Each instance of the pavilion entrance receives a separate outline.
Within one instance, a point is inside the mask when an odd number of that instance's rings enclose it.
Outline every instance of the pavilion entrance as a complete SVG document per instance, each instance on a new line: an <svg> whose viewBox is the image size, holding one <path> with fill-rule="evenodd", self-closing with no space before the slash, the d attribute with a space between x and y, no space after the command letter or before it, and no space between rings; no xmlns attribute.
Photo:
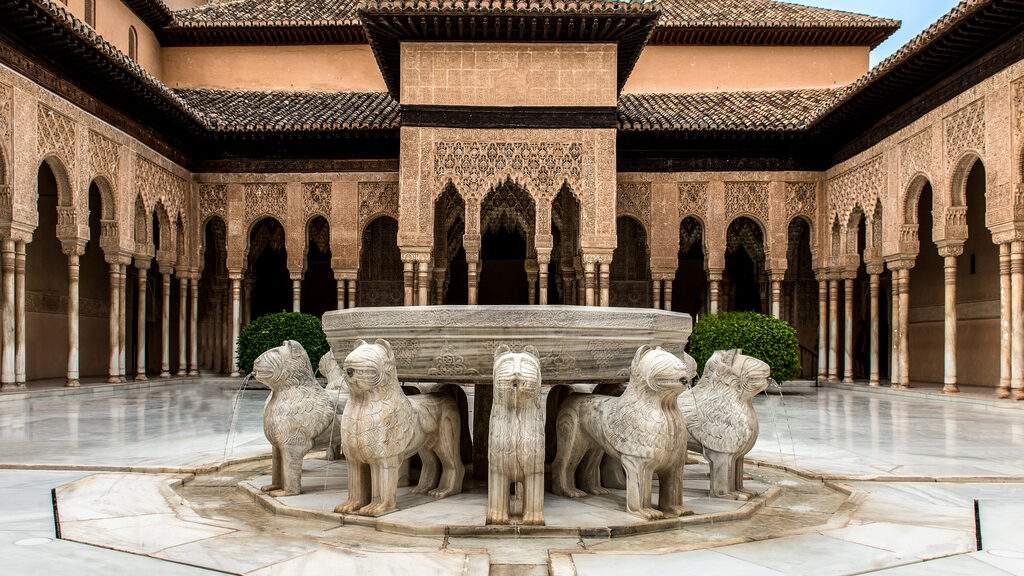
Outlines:
<svg viewBox="0 0 1024 576"><path fill-rule="evenodd" d="M511 180L507 181L491 189L481 204L481 246L478 303L504 305L533 304L537 286L537 273L536 254L531 242L534 236L535 212L533 200L523 188Z"/></svg>

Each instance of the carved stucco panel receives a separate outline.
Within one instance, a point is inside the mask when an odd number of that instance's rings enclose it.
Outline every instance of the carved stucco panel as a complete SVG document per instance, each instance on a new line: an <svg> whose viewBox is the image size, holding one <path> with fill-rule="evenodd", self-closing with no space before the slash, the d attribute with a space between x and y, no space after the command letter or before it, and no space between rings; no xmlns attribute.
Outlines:
<svg viewBox="0 0 1024 576"><path fill-rule="evenodd" d="M119 147L117 143L94 130L89 131L89 151L90 177L102 176L108 180L114 191L119 190Z"/></svg>
<svg viewBox="0 0 1024 576"><path fill-rule="evenodd" d="M6 84L0 83L0 147L9 154L10 149L9 144L11 139L13 128L13 88ZM5 167L9 167L9 157L4 157Z"/></svg>
<svg viewBox="0 0 1024 576"><path fill-rule="evenodd" d="M769 182L725 182L725 214L728 222L740 216L750 216L758 220L767 233L769 218Z"/></svg>
<svg viewBox="0 0 1024 576"><path fill-rule="evenodd" d="M227 202L227 186L223 184L203 184L198 187L199 202L200 222L205 222L212 215L216 215L226 220Z"/></svg>
<svg viewBox="0 0 1024 576"><path fill-rule="evenodd" d="M252 183L244 185L243 191L245 203L245 214L246 230L254 222L265 217L272 217L276 219L283 225L287 224L285 216L287 214L286 205L285 185L278 183Z"/></svg>
<svg viewBox="0 0 1024 576"><path fill-rule="evenodd" d="M696 216L706 225L708 194L709 182L682 182L678 184L678 199L679 215L680 221L689 216Z"/></svg>
<svg viewBox="0 0 1024 576"><path fill-rule="evenodd" d="M944 120L944 128L946 157L947 165L957 162L966 150L975 151L983 156L985 151L985 106L982 98L949 115Z"/></svg>
<svg viewBox="0 0 1024 576"><path fill-rule="evenodd" d="M908 187L913 177L918 173L933 174L933 159L932 155L933 143L932 129L930 126L899 143L899 181L902 189Z"/></svg>
<svg viewBox="0 0 1024 576"><path fill-rule="evenodd" d="M307 220L314 215L319 215L329 219L331 212L331 184L328 182L309 182L303 184L303 206L305 218Z"/></svg>
<svg viewBox="0 0 1024 576"><path fill-rule="evenodd" d="M135 170L135 190L142 196L146 211L152 211L158 202L163 205L172 220L176 220L187 194L188 185L185 180L176 176L165 168L157 164L139 153L136 157Z"/></svg>
<svg viewBox="0 0 1024 576"><path fill-rule="evenodd" d="M398 182L360 182L358 186L358 195L359 199L357 225L360 232L370 221L379 216L384 215L399 219L399 197Z"/></svg>
<svg viewBox="0 0 1024 576"><path fill-rule="evenodd" d="M645 229L650 230L651 222L651 182L625 182L618 185L616 211L617 216L626 215L632 216L644 225Z"/></svg>

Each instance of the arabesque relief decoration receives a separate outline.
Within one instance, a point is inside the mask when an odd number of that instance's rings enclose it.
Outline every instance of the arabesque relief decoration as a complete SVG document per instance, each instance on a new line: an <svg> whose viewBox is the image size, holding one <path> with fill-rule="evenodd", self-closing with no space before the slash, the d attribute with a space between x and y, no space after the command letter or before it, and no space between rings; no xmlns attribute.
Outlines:
<svg viewBox="0 0 1024 576"><path fill-rule="evenodd" d="M183 179L176 176L168 170L140 154L136 156L135 177L135 190L141 194L145 205L148 209L152 209L158 202L162 203L169 214L176 214L180 211L182 202L186 195L187 185Z"/></svg>
<svg viewBox="0 0 1024 576"><path fill-rule="evenodd" d="M899 144L899 181L901 188L907 187L914 176L919 173L932 174L932 129L929 127L908 138Z"/></svg>
<svg viewBox="0 0 1024 576"><path fill-rule="evenodd" d="M75 174L75 141L76 125L72 119L57 111L43 104L39 104L37 117L38 123L38 150L41 157L50 154L55 155L64 165L68 175Z"/></svg>
<svg viewBox="0 0 1024 576"><path fill-rule="evenodd" d="M286 219L282 216L286 213L286 201L284 184L275 183L254 183L245 185L244 190L246 223L251 224L261 218L271 216L282 222Z"/></svg>
<svg viewBox="0 0 1024 576"><path fill-rule="evenodd" d="M944 123L946 158L948 163L957 162L962 154L969 149L983 155L985 151L985 109L983 100L977 100L945 118Z"/></svg>
<svg viewBox="0 0 1024 576"><path fill-rule="evenodd" d="M331 210L331 184L328 182L308 182L303 185L303 206L306 219L315 214L330 218Z"/></svg>
<svg viewBox="0 0 1024 576"><path fill-rule="evenodd" d="M107 179L115 191L119 189L119 148L117 143L94 130L89 131L89 155L91 176L102 176Z"/></svg>
<svg viewBox="0 0 1024 576"><path fill-rule="evenodd" d="M740 216L751 216L758 220L763 226L768 223L769 207L769 182L725 182L725 213L728 221Z"/></svg>
<svg viewBox="0 0 1024 576"><path fill-rule="evenodd" d="M642 223L646 230L650 230L651 222L651 182L625 182L618 185L616 212L617 216L626 215L632 216Z"/></svg>
<svg viewBox="0 0 1024 576"><path fill-rule="evenodd" d="M682 182L678 184L678 192L679 196L678 201L680 219L684 219L688 216L697 216L701 221L705 221L708 199L709 182Z"/></svg>
<svg viewBox="0 0 1024 576"><path fill-rule="evenodd" d="M227 201L227 186L222 184L203 184L199 186L199 197L200 221L205 222L208 217L212 215L216 215L226 219Z"/></svg>
<svg viewBox="0 0 1024 576"><path fill-rule="evenodd" d="M399 203L398 184L394 182L360 182L358 186L358 229L362 230L366 224L378 216L383 215L389 216L397 220L399 216Z"/></svg>

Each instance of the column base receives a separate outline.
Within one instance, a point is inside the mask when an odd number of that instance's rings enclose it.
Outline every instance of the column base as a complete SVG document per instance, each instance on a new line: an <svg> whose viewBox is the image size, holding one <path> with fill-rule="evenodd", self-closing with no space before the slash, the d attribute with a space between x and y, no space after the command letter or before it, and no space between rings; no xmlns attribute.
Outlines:
<svg viewBox="0 0 1024 576"><path fill-rule="evenodd" d="M878 379L874 379L869 381L868 385L871 387L880 387L880 382Z"/></svg>
<svg viewBox="0 0 1024 576"><path fill-rule="evenodd" d="M190 370L188 373L189 376L198 376L199 374L198 370Z"/></svg>
<svg viewBox="0 0 1024 576"><path fill-rule="evenodd" d="M136 381L147 381L148 379L146 375L144 374L137 374L134 379Z"/></svg>
<svg viewBox="0 0 1024 576"><path fill-rule="evenodd" d="M159 376L161 377L159 378L170 378L171 375L169 371L162 371Z"/></svg>
<svg viewBox="0 0 1024 576"><path fill-rule="evenodd" d="M1024 401L1024 389L1015 389L1012 393L1012 399L1015 401Z"/></svg>
<svg viewBox="0 0 1024 576"><path fill-rule="evenodd" d="M237 371L234 371L230 373L230 377L240 377L241 374Z"/></svg>
<svg viewBox="0 0 1024 576"><path fill-rule="evenodd" d="M123 383L121 384L127 383L128 380L127 380L126 376L122 376L124 375L118 377L118 383Z"/></svg>
<svg viewBox="0 0 1024 576"><path fill-rule="evenodd" d="M945 394L957 394L960 392L957 384L948 384L948 383L943 386L942 393Z"/></svg>
<svg viewBox="0 0 1024 576"><path fill-rule="evenodd" d="M181 377L188 375L186 374L188 373L184 370L179 370L176 372L176 376Z"/></svg>
<svg viewBox="0 0 1024 576"><path fill-rule="evenodd" d="M20 387L15 383L4 383L0 385L0 392L7 392L16 390Z"/></svg>
<svg viewBox="0 0 1024 576"><path fill-rule="evenodd" d="M65 387L71 388L75 388L80 387L80 381L77 379L70 379L66 381Z"/></svg>
<svg viewBox="0 0 1024 576"><path fill-rule="evenodd" d="M854 384L854 380L851 375L847 377L844 377L843 381L843 384L847 384L850 385Z"/></svg>
<svg viewBox="0 0 1024 576"><path fill-rule="evenodd" d="M121 382L121 381L120 377L116 376L111 376L107 378L107 383L116 384Z"/></svg>
<svg viewBox="0 0 1024 576"><path fill-rule="evenodd" d="M996 393L997 398L1001 399L1005 399L1010 398L1011 392L1009 387L998 387Z"/></svg>

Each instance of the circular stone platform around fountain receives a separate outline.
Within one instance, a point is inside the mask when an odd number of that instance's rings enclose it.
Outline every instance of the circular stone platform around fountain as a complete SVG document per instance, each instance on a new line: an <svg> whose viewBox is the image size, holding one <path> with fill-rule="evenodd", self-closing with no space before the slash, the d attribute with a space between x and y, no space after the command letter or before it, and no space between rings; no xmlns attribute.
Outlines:
<svg viewBox="0 0 1024 576"><path fill-rule="evenodd" d="M261 491L260 487L270 482L269 475L254 476L238 484L263 506L276 514L335 521L342 524L372 527L379 531L410 535L460 535L464 536L521 535L560 537L618 537L677 529L686 526L715 523L749 518L780 492L780 488L749 479L744 487L757 495L748 501L711 498L708 494L708 468L706 464L691 464L686 467L684 482L684 502L694 513L688 516L649 521L625 512L625 490L612 490L610 494L572 499L545 492L545 526L486 525L487 485L467 477L463 493L442 499L411 493L412 486L400 487L398 491L398 510L376 518L333 513L334 507L347 499L347 464L343 461L329 461L309 457L304 463L301 495L273 497Z"/></svg>

